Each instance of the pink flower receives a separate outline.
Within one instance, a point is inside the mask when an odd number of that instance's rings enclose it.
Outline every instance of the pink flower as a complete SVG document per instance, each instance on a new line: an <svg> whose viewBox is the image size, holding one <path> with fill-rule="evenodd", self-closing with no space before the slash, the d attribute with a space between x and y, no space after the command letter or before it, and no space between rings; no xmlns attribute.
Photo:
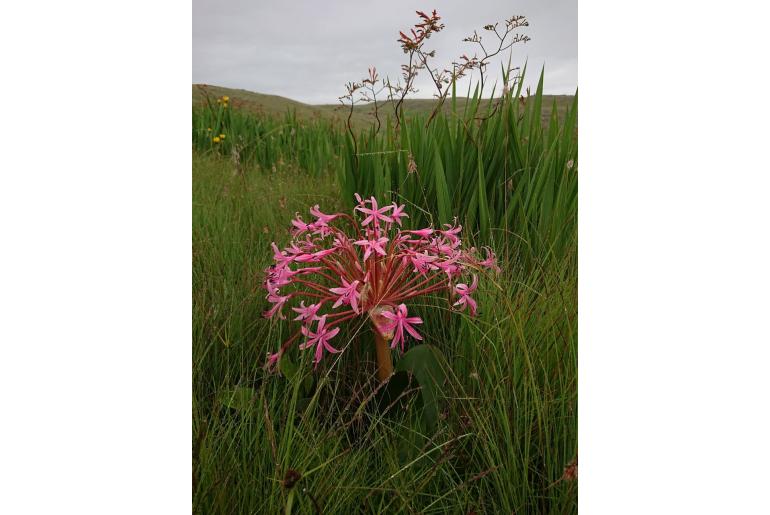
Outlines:
<svg viewBox="0 0 770 515"><path fill-rule="evenodd" d="M322 213L320 210L319 205L316 205L310 209L311 215L315 216L319 221L325 223L323 224L328 224L339 216L339 214L334 214L330 215Z"/></svg>
<svg viewBox="0 0 770 515"><path fill-rule="evenodd" d="M402 225L401 218L406 217L408 218L409 216L403 212L405 205L399 207L395 202L392 206L393 210L389 216L400 226Z"/></svg>
<svg viewBox="0 0 770 515"><path fill-rule="evenodd" d="M275 365L279 360L281 356L282 352L279 351L279 352L269 355L268 360L266 367L268 370L273 368Z"/></svg>
<svg viewBox="0 0 770 515"><path fill-rule="evenodd" d="M308 249L308 246L306 242L298 241L300 242L292 242L289 247L286 247L285 251L292 256L292 259L296 259L296 256L303 254L305 254ZM300 245L305 248L301 248Z"/></svg>
<svg viewBox="0 0 770 515"><path fill-rule="evenodd" d="M321 220L317 220L317 221L308 225L308 227L312 232L312 234L317 235L323 237L327 236L331 231L328 225L325 221Z"/></svg>
<svg viewBox="0 0 770 515"><path fill-rule="evenodd" d="M322 258L334 253L337 249L332 248L318 251L313 253L307 254L302 254L295 257L296 262L319 262Z"/></svg>
<svg viewBox="0 0 770 515"><path fill-rule="evenodd" d="M294 235L298 235L304 232L308 231L312 229L312 227L304 222L301 217L297 214L297 218L290 221L294 227Z"/></svg>
<svg viewBox="0 0 770 515"><path fill-rule="evenodd" d="M262 315L266 318L272 318L277 312L279 320L286 318L279 312L285 303L289 300L290 296L282 296L278 295L278 291L277 289L267 295L267 300L274 304L270 309Z"/></svg>
<svg viewBox="0 0 770 515"><path fill-rule="evenodd" d="M292 275L302 275L315 273L323 270L323 267L318 266L316 267L309 267L301 268L293 272Z"/></svg>
<svg viewBox="0 0 770 515"><path fill-rule="evenodd" d="M472 283L470 287L463 283L460 283L455 286L455 293L460 295L460 299L452 305L456 306L460 306L460 311L464 310L466 306L467 306L472 317L476 315L477 307L476 301L469 296L477 289L477 277L474 273Z"/></svg>
<svg viewBox="0 0 770 515"><path fill-rule="evenodd" d="M456 236L462 229L461 225L454 226L454 227L450 224L445 224L444 226L449 228L440 232L454 245L459 243L460 239Z"/></svg>
<svg viewBox="0 0 770 515"><path fill-rule="evenodd" d="M404 349L404 329L413 337L418 340L423 340L422 336L410 325L413 324L421 324L424 322L418 317L407 317L407 309L406 305L402 303L397 308L395 312L385 311L381 312L381 316L393 321L386 325L385 329L389 331L394 331L394 337L391 344L391 348L395 348L400 342L402 352Z"/></svg>
<svg viewBox="0 0 770 515"><path fill-rule="evenodd" d="M349 283L343 276L342 279L343 286L329 289L330 292L340 295L334 304L332 309L339 307L340 305L347 304L351 306L354 312L358 312L358 303L360 296L359 292L356 290L360 280L355 280Z"/></svg>
<svg viewBox="0 0 770 515"><path fill-rule="evenodd" d="M364 261L368 259L372 252L375 252L380 255L385 256L386 252L382 245L386 244L389 241L387 237L381 237L376 240L360 240L355 242L355 244L365 247Z"/></svg>
<svg viewBox="0 0 770 515"><path fill-rule="evenodd" d="M363 225L367 225L373 221L376 228L379 226L379 220L382 220L386 222L393 223L392 219L384 214L387 211L393 208L393 205L384 206L383 208L378 209L378 205L376 199L372 196L370 200L371 209L361 206L356 207L355 209L365 214L369 215L360 223Z"/></svg>
<svg viewBox="0 0 770 515"><path fill-rule="evenodd" d="M289 256L284 252L280 251L275 243L270 243L274 253L274 259L276 262L276 266L280 267L285 266L293 260L293 257Z"/></svg>
<svg viewBox="0 0 770 515"><path fill-rule="evenodd" d="M440 258L434 255L429 255L426 253L412 253L410 256L411 263L415 266L415 272L418 272L424 275L430 270L436 268L436 264L432 264Z"/></svg>
<svg viewBox="0 0 770 515"><path fill-rule="evenodd" d="M304 301L300 301L300 307L295 307L290 309L300 314L292 320L299 321L304 321L305 323L309 323L313 321L318 319L317 314L323 303L312 304L306 308L304 305Z"/></svg>
<svg viewBox="0 0 770 515"><path fill-rule="evenodd" d="M493 270L498 273L501 273L501 268L497 264L496 257L493 251L488 247L484 247L486 255L486 259L483 260L478 263L481 266L483 266Z"/></svg>
<svg viewBox="0 0 770 515"><path fill-rule="evenodd" d="M316 366L322 358L324 349L332 354L340 352L327 342L339 332L339 327L329 330L325 327L327 315L324 315L319 319L315 333L303 325L302 330L302 334L308 337L308 341L300 345L301 350L309 348L315 345L316 347L314 362Z"/></svg>
<svg viewBox="0 0 770 515"><path fill-rule="evenodd" d="M431 228L422 228L424 229L405 231L405 232L417 235L419 237L422 239L426 239L435 231Z"/></svg>
<svg viewBox="0 0 770 515"><path fill-rule="evenodd" d="M265 286L269 293L285 286L291 284L291 277L297 273L293 271L287 266L282 267L272 267L267 269L266 272L267 276L265 280Z"/></svg>
<svg viewBox="0 0 770 515"><path fill-rule="evenodd" d="M447 274L450 279L459 273L461 269L457 262L460 256L459 253L446 260L435 263L436 267L442 270Z"/></svg>

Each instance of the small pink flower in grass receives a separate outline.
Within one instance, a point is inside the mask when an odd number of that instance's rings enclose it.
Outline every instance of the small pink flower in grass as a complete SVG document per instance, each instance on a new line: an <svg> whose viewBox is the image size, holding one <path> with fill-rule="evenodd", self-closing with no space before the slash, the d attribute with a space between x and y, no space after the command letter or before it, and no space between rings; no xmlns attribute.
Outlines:
<svg viewBox="0 0 770 515"><path fill-rule="evenodd" d="M365 253L363 259L367 260L372 253L375 252L380 255L385 256L386 252L383 246L389 241L387 237L381 237L376 240L360 240L355 242L356 245L363 246L365 250Z"/></svg>
<svg viewBox="0 0 770 515"><path fill-rule="evenodd" d="M405 213L403 211L406 205L398 206L395 202L393 205L393 210L389 216L400 226L402 225L401 218L404 217L410 217Z"/></svg>
<svg viewBox="0 0 770 515"><path fill-rule="evenodd" d="M359 284L359 280L355 280L349 283L344 277L342 279L343 287L329 288L329 291L339 295L339 297L332 307L334 309L344 304L350 305L354 312L358 312L358 303L360 296L359 292L356 290Z"/></svg>
<svg viewBox="0 0 770 515"><path fill-rule="evenodd" d="M475 300L469 296L477 289L477 277L474 273L472 283L470 287L464 283L460 283L455 286L455 293L460 295L460 299L454 303L454 306L460 306L459 310L463 311L467 305L471 316L475 316L477 311L477 305Z"/></svg>
<svg viewBox="0 0 770 515"><path fill-rule="evenodd" d="M300 346L301 351L316 345L314 364L317 366L323 356L324 349L332 354L340 352L327 342L336 335L340 330L338 326L330 330L325 327L327 315L323 315L319 320L315 332L311 331L308 327L303 326L301 330L303 335L307 336L308 340Z"/></svg>
<svg viewBox="0 0 770 515"><path fill-rule="evenodd" d="M379 220L392 223L393 219L383 213L393 208L393 205L389 205L378 209L378 205L376 199L372 196L369 202L372 208L368 208L361 206L356 207L355 209L363 213L368 215L361 223L361 225L367 225L373 221L375 226L379 226Z"/></svg>
<svg viewBox="0 0 770 515"><path fill-rule="evenodd" d="M413 337L418 340L423 340L422 336L411 326L424 323L420 317L407 317L407 309L406 305L402 303L396 308L395 312L383 311L380 316L392 321L384 327L390 331L394 331L394 336L391 344L391 348L395 348L400 342L402 352L404 349L404 329Z"/></svg>

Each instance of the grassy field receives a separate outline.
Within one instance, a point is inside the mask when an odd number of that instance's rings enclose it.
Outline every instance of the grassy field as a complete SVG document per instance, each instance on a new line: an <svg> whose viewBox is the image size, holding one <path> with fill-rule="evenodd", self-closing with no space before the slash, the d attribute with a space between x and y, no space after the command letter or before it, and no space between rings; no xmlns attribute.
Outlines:
<svg viewBox="0 0 770 515"><path fill-rule="evenodd" d="M485 104L469 100L473 110L462 117L442 115L427 129L419 112L396 133L391 126L378 135L363 130L355 139L322 115L265 117L236 104L212 111L193 109L193 510L198 513L574 513L577 509L577 482L564 472L577 458L577 180L576 103L542 121L543 97L540 90L525 107L511 101L485 122L471 121ZM408 223L443 222L459 215L466 245L493 245L499 256L502 274L484 277L475 296L479 304L479 316L453 312L431 297L410 306L424 320L422 348L438 350L441 371L435 419L428 419L421 376L398 372L384 388L377 380L372 332L366 323L347 325L334 340L347 350L313 370L311 353L292 348L281 361L280 372L265 372L265 360L287 336L287 323L261 317L268 305L262 288L263 270L273 260L269 243L288 244L290 219L317 203L323 212L351 211L351 191L403 201L414 216ZM417 172L409 174L407 152L414 155ZM407 359L394 350L396 369ZM228 137L214 144L211 135L221 132ZM362 157L371 149L376 159Z"/></svg>

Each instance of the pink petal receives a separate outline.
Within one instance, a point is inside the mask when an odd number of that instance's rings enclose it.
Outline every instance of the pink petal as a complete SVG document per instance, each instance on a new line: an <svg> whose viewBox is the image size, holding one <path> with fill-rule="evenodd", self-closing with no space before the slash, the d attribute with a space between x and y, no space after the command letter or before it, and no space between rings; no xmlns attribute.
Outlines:
<svg viewBox="0 0 770 515"><path fill-rule="evenodd" d="M422 336L413 328L410 326L405 324L404 326L411 336L418 340L423 340Z"/></svg>
<svg viewBox="0 0 770 515"><path fill-rule="evenodd" d="M476 316L477 306L475 300L470 297L467 297L468 303L470 308L470 312L472 316Z"/></svg>

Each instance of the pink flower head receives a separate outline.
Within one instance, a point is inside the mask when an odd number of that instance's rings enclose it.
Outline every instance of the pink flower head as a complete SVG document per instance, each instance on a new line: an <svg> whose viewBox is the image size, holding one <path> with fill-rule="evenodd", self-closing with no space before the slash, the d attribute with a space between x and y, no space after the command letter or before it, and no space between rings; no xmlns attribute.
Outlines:
<svg viewBox="0 0 770 515"><path fill-rule="evenodd" d="M390 216L400 227L402 225L401 218L404 217L410 217L403 212L405 206L403 205L399 207L396 203L392 204L393 209Z"/></svg>
<svg viewBox="0 0 770 515"><path fill-rule="evenodd" d="M305 326L302 327L301 331L308 339L305 343L300 345L300 349L304 350L313 346L316 346L314 361L316 367L322 358L324 349L331 353L338 353L340 351L331 346L327 341L334 337L340 330L338 326L330 330L325 327L326 323L327 315L323 315L318 321L317 327L315 333Z"/></svg>
<svg viewBox="0 0 770 515"><path fill-rule="evenodd" d="M381 312L381 316L392 321L385 328L389 331L394 331L394 336L391 344L391 348L395 348L400 342L402 352L404 349L404 329L413 337L418 340L423 340L422 336L410 325L415 324L423 324L422 318L416 317L407 317L407 309L406 305L402 303L396 308L395 312L385 311Z"/></svg>
<svg viewBox="0 0 770 515"><path fill-rule="evenodd" d="M365 248L364 261L368 259L372 252L385 256L386 252L382 245L386 244L389 241L387 237L381 237L376 240L360 240L355 242L356 245L362 246Z"/></svg>
<svg viewBox="0 0 770 515"><path fill-rule="evenodd" d="M350 305L354 312L358 312L358 302L360 295L357 289L360 280L355 280L349 283L343 276L342 281L343 286L329 289L330 292L338 294L339 296L332 307L336 308L343 304Z"/></svg>
<svg viewBox="0 0 770 515"><path fill-rule="evenodd" d="M380 220L390 223L394 220L383 213L393 208L393 205L389 205L378 209L378 205L376 199L372 196L369 202L372 208L368 208L361 206L356 207L355 209L363 213L369 215L360 224L364 226L374 221L375 228L379 226L379 220Z"/></svg>
<svg viewBox="0 0 770 515"><path fill-rule="evenodd" d="M402 230L401 224L407 215L397 203L380 208L375 197L365 200L357 194L353 213L362 213L360 217L339 213L323 213L317 204L309 210L315 221L307 224L298 214L291 224L291 239L282 250L272 242L273 265L266 269L263 284L269 306L264 313L266 317L285 319L282 311L287 305L293 314L291 323L299 326L282 344L279 352L269 357L268 364L273 366L296 341L302 349L315 348L315 365L321 360L325 352L338 352L328 343L344 325L366 317L377 334L403 350L406 338L423 339L414 327L424 322L417 317L408 317L408 302L424 296L442 297L452 294L455 309L477 313L477 303L471 296L477 288L478 280L475 274L469 287L466 283L453 284L477 267L498 269L493 252L487 248L483 260L473 248L464 248L460 239L461 228L457 223L444 225L440 231L430 227L413 230ZM303 334L309 338L303 344L300 339ZM319 314L323 307L329 313Z"/></svg>
<svg viewBox="0 0 770 515"><path fill-rule="evenodd" d="M467 305L471 316L475 316L477 311L477 302L469 296L477 289L477 277L474 273L472 283L470 287L464 283L460 283L455 286L455 293L460 295L460 299L454 303L454 306L460 306L460 311L464 310Z"/></svg>

